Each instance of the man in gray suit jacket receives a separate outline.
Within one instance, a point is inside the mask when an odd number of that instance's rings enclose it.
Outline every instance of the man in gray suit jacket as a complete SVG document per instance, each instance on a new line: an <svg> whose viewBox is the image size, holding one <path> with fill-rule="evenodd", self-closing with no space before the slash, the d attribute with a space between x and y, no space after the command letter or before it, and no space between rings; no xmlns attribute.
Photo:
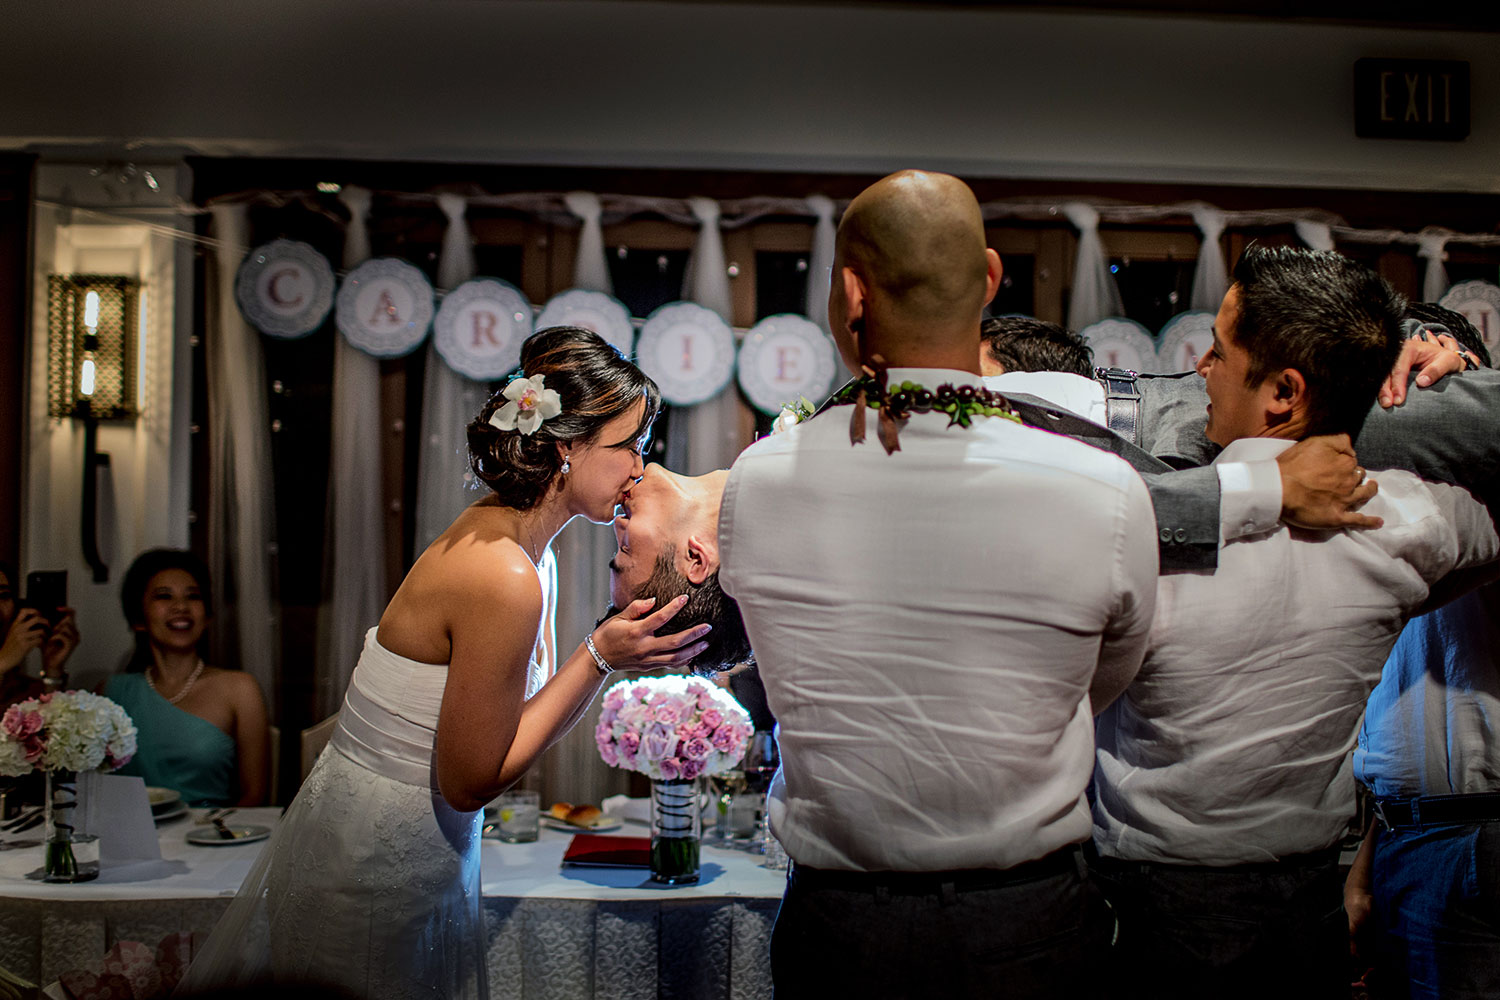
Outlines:
<svg viewBox="0 0 1500 1000"><path fill-rule="evenodd" d="M1357 509L1375 493L1376 483L1366 482L1354 456L1366 467L1408 469L1430 480L1461 485L1490 506L1500 482L1500 453L1491 446L1497 435L1486 424L1499 411L1500 375L1480 369L1457 381L1442 376L1465 369L1468 353L1460 343L1446 336L1409 342L1393 374L1352 449L1344 437L1311 437L1277 458L1282 484L1282 519L1305 528L1373 527ZM1133 385L1101 377L1106 396L1137 394L1124 424L1132 430L1129 439L1046 400L993 385L1017 403L1023 419L1122 455L1141 473L1150 490L1157 517L1162 571L1215 568L1221 535L1219 478L1208 465L1220 449L1204 436L1208 399L1202 378L1192 372L1125 380ZM1088 349L1065 329L1026 318L1006 317L985 321L984 374L1012 371L1080 371ZM1407 396L1407 381L1416 370L1415 384L1434 388Z"/></svg>

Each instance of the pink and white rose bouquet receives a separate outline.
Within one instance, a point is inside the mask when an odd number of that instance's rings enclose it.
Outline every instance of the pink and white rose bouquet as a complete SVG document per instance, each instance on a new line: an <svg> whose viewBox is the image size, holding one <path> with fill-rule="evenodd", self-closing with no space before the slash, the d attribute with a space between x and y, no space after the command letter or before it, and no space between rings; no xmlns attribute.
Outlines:
<svg viewBox="0 0 1500 1000"><path fill-rule="evenodd" d="M0 716L0 776L18 776L33 771L112 771L126 764L136 753L136 730L128 714L118 704L107 698L85 691L48 693L13 705Z"/></svg>
<svg viewBox="0 0 1500 1000"><path fill-rule="evenodd" d="M596 743L604 763L642 773L655 780L691 779L732 769L743 757L752 729L747 711L726 691L695 677L670 676L633 679L617 683L604 694L602 715L595 731Z"/></svg>

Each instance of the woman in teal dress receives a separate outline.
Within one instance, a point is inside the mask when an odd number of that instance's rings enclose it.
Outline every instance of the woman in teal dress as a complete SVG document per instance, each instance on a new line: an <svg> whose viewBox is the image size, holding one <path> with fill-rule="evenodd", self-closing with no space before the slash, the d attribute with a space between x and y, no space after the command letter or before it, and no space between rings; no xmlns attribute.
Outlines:
<svg viewBox="0 0 1500 1000"><path fill-rule="evenodd" d="M122 606L138 645L127 671L108 680L103 693L120 704L131 717L138 731L136 757L118 773L138 775L149 785L174 789L192 806L259 805L265 803L269 780L269 734L265 701L256 680L243 672L207 667L198 651L209 617L209 576L202 562L186 551L158 549L141 554L128 570L122 585Z"/></svg>

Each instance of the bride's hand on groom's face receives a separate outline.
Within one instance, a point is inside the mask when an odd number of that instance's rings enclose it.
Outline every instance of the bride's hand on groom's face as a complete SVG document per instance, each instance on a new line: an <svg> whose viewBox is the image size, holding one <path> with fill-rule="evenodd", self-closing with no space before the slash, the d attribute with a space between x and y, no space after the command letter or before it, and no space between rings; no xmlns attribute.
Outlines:
<svg viewBox="0 0 1500 1000"><path fill-rule="evenodd" d="M707 644L702 641L712 627L704 623L675 633L658 636L653 634L663 627L682 609L688 598L683 594L653 612L654 599L635 600L618 614L602 623L593 633L596 648L614 670L637 671L681 668L705 650Z"/></svg>

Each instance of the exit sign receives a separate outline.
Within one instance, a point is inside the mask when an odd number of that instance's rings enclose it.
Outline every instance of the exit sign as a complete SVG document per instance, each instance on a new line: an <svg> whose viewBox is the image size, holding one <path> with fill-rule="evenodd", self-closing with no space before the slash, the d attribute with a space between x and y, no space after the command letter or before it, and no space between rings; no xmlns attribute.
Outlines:
<svg viewBox="0 0 1500 1000"><path fill-rule="evenodd" d="M1467 137L1470 130L1470 67L1467 61L1417 60L1366 58L1356 61L1354 71L1355 112L1356 135L1360 137L1458 141Z"/></svg>

